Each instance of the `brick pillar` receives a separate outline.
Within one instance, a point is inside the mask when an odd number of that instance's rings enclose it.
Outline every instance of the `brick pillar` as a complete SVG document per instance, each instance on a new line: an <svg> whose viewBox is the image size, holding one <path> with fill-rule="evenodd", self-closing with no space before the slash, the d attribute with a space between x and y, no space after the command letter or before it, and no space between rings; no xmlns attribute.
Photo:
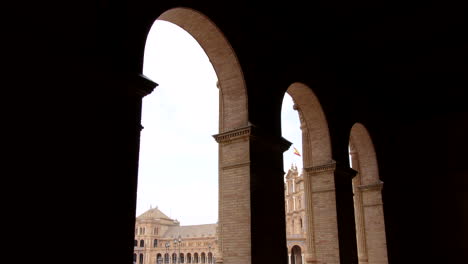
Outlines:
<svg viewBox="0 0 468 264"><path fill-rule="evenodd" d="M127 155L123 161L131 163L127 167L129 170L129 182L122 183L122 186L129 186L132 196L127 198L124 194L119 193L119 197L123 197L131 203L131 209L128 213L128 218L133 220L127 224L127 230L123 233L127 234L127 238L128 244L124 247L127 252L126 257L128 254L128 263L134 263L129 259L132 258L133 260L135 231L135 216L137 195L138 169L138 164L140 148L140 138L143 127L141 124L142 98L151 93L158 84L154 82L140 74L128 76L122 80L126 83L127 92L126 103L129 107L124 114L118 116L123 117L122 120L125 120L124 125L121 129L123 133L127 134L135 141L127 143L130 147L125 150ZM149 255L145 253L146 263L149 262ZM122 208L129 208L124 206L121 203ZM139 261L139 256L137 256L137 261ZM119 163L119 160L113 162ZM145 247L148 241L145 241Z"/></svg>
<svg viewBox="0 0 468 264"><path fill-rule="evenodd" d="M377 183L359 186L358 188L362 196L362 204L364 216L365 235L366 237L369 263L384 264L388 263L385 227L381 191L383 187L383 182L379 181Z"/></svg>
<svg viewBox="0 0 468 264"><path fill-rule="evenodd" d="M247 264L251 263L258 264L264 263L283 264L287 261L287 253L284 249L286 242L284 200L284 184L283 153L291 144L282 138L269 135L254 126L249 126L222 133L214 136L219 144L219 192L219 238L218 242L219 252L217 263L234 264L240 263Z"/></svg>
<svg viewBox="0 0 468 264"><path fill-rule="evenodd" d="M336 203L340 252L340 264L353 264L358 263L356 236L356 231L354 209L352 178L356 175L356 171L346 166L336 163L334 172L336 191Z"/></svg>
<svg viewBox="0 0 468 264"><path fill-rule="evenodd" d="M357 242L358 258L359 264L364 264L368 263L367 246L365 232L364 213L362 203L362 194L359 188L361 184L361 176L359 173L359 164L357 155L357 151L351 150L350 153L351 159L351 163L354 170L358 171L358 174L354 177L352 181L353 185L354 199L355 219L356 225L356 234Z"/></svg>
<svg viewBox="0 0 468 264"><path fill-rule="evenodd" d="M253 126L250 145L251 165L251 213L252 217L251 221L252 229L252 263L257 264L269 263L270 264L283 264L287 263L287 250L284 249L287 245L286 232L284 183L283 153L290 147L291 143L279 136L273 136Z"/></svg>
<svg viewBox="0 0 468 264"><path fill-rule="evenodd" d="M239 263L243 263L247 264L251 263L251 217L250 194L250 163L249 144L251 132L251 127L249 126L214 135L214 137L219 144L219 203L218 238L216 263L234 264Z"/></svg>
<svg viewBox="0 0 468 264"><path fill-rule="evenodd" d="M304 179L305 187L307 222L307 246L306 263L356 263L357 259L356 253L352 251L355 246L355 233L351 181L352 176L354 171L350 169L345 169L338 166L335 161L325 165L304 168Z"/></svg>
<svg viewBox="0 0 468 264"><path fill-rule="evenodd" d="M358 174L353 180L354 202L355 208L356 228L358 255L359 263L362 264L370 263L375 264L384 264L388 263L385 227L383 212L383 206L381 192L384 183L378 179L378 175L370 175L364 179L360 166L359 153L352 148L350 152L353 169L357 170Z"/></svg>
<svg viewBox="0 0 468 264"><path fill-rule="evenodd" d="M306 263L339 263L339 249L335 195L334 170L335 163L331 163L323 166L307 167L304 168L304 178L307 221L307 246Z"/></svg>

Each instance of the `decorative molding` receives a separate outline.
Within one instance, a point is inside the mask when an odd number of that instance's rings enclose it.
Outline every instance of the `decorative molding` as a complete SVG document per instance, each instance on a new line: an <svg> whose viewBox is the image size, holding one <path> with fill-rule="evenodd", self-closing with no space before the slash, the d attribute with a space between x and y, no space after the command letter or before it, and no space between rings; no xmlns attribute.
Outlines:
<svg viewBox="0 0 468 264"><path fill-rule="evenodd" d="M317 193L330 192L334 192L337 190L334 188L318 188L320 189L316 189L314 190L313 188L312 192L313 194Z"/></svg>
<svg viewBox="0 0 468 264"><path fill-rule="evenodd" d="M381 180L380 182L372 184L364 185L357 186L357 188L361 191L380 190L378 191L382 190L383 186L383 182Z"/></svg>
<svg viewBox="0 0 468 264"><path fill-rule="evenodd" d="M303 169L306 173L307 176L313 176L328 172L333 172L339 176L338 178L335 177L335 179L345 179L349 177L350 178L352 179L357 173L357 171L356 171L351 168L343 166L336 162L337 161L332 160L331 162L326 164L310 167L303 168Z"/></svg>
<svg viewBox="0 0 468 264"><path fill-rule="evenodd" d="M252 133L252 126L248 126L242 128L236 129L226 132L214 135L213 136L217 143L229 143L235 140L239 139L243 139L249 137Z"/></svg>
<svg viewBox="0 0 468 264"><path fill-rule="evenodd" d="M377 206L381 206L384 204L381 202L377 203L369 204L363 204L364 207L372 207Z"/></svg>
<svg viewBox="0 0 468 264"><path fill-rule="evenodd" d="M130 92L139 96L143 97L151 93L158 85L158 84L151 80L147 77L142 74L137 74L139 75L128 77L127 81L128 89Z"/></svg>
<svg viewBox="0 0 468 264"><path fill-rule="evenodd" d="M249 162L245 162L241 163L233 164L220 166L220 169L225 170L237 168L248 166L250 165L250 160Z"/></svg>
<svg viewBox="0 0 468 264"><path fill-rule="evenodd" d="M308 174L306 175L314 175L326 172L334 171L336 168L336 163L335 161L329 162L331 163L316 166L310 167L306 167L302 169Z"/></svg>
<svg viewBox="0 0 468 264"><path fill-rule="evenodd" d="M274 150L283 152L288 150L292 143L282 137L278 137L272 136L266 133L254 125L250 124L245 127L240 128L229 131L214 135L213 136L218 143L229 143L236 140L245 139L250 139L254 141L259 142L265 146Z"/></svg>

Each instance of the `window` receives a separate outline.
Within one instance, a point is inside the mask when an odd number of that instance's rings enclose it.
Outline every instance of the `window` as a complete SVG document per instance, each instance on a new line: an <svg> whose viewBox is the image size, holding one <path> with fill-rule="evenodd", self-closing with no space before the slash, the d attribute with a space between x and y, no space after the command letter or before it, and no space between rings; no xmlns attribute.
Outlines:
<svg viewBox="0 0 468 264"><path fill-rule="evenodd" d="M154 239L153 247L156 248L158 245L158 240L156 239Z"/></svg>
<svg viewBox="0 0 468 264"><path fill-rule="evenodd" d="M144 240L140 240L140 247L144 247Z"/></svg>

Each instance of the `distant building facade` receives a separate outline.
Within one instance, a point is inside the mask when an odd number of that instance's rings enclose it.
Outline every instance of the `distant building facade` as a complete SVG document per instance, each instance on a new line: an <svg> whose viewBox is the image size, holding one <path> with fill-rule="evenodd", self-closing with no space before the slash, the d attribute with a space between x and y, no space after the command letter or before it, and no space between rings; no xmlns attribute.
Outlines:
<svg viewBox="0 0 468 264"><path fill-rule="evenodd" d="M304 258L307 248L306 244L307 232L305 225L307 223L306 218L304 188L303 175L299 173L297 167L293 165L286 174L285 179L285 201L286 223L286 231L289 262L291 264L300 264L305 263Z"/></svg>
<svg viewBox="0 0 468 264"><path fill-rule="evenodd" d="M162 212L157 208L151 208L136 218L135 230L134 251L133 259L135 264L154 264L197 263L212 264L216 263L217 249L217 224L210 224L181 226L178 221L170 218ZM303 179L302 174L298 173L297 167L293 165L286 174L285 179L286 232L289 261L290 264L302 264L306 253L306 239L304 195Z"/></svg>

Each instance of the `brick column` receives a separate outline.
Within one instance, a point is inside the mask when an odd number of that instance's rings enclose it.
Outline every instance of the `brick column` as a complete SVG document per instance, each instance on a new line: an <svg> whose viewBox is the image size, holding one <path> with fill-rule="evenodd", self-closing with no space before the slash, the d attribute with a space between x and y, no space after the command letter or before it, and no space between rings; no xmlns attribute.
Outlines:
<svg viewBox="0 0 468 264"><path fill-rule="evenodd" d="M247 264L251 263L251 232L250 181L250 163L249 144L251 132L251 126L236 129L213 136L219 144L219 202L218 239L216 263L224 263L228 264L243 263Z"/></svg>
<svg viewBox="0 0 468 264"><path fill-rule="evenodd" d="M357 242L358 258L359 264L364 264L368 263L367 246L365 232L365 228L364 215L362 203L362 195L360 189L357 187L361 185L361 177L359 173L359 160L358 162L357 152L351 149L350 153L352 166L358 173L352 180L353 185L354 199L355 218L356 226L356 234Z"/></svg>
<svg viewBox="0 0 468 264"><path fill-rule="evenodd" d="M219 144L219 232L219 254L216 263L235 264L239 263L248 264L273 263L284 264L288 255L284 250L286 243L284 199L284 184L283 153L291 144L282 138L269 135L254 126L249 126L222 133L214 136Z"/></svg>
<svg viewBox="0 0 468 264"><path fill-rule="evenodd" d="M283 166L283 154L292 144L280 136L274 136L254 126L252 132L250 145L251 165L251 196L252 228L252 263L257 264L269 263L270 264L285 264L287 261L287 250L284 249L287 245L286 232L285 207L284 180L285 172Z"/></svg>
<svg viewBox="0 0 468 264"><path fill-rule="evenodd" d="M305 259L306 263L339 263L339 250L336 209L335 193L334 174L333 174L335 163L332 163L321 166L309 167L304 168L304 173L305 201L307 220L307 253Z"/></svg>
<svg viewBox="0 0 468 264"><path fill-rule="evenodd" d="M383 206L381 192L384 183L380 181L379 182L372 184L357 186L362 196L362 203L364 218L365 234L365 238L367 242L367 247L369 263L388 264L385 226L383 212Z"/></svg>
<svg viewBox="0 0 468 264"><path fill-rule="evenodd" d="M306 263L355 263L355 253L353 253L353 244L355 247L354 217L352 199L351 178L355 172L350 169L342 168L333 161L328 164L317 166L304 168L304 178L306 202L307 226L307 246ZM346 186L350 186L348 192Z"/></svg>
<svg viewBox="0 0 468 264"><path fill-rule="evenodd" d="M354 209L352 178L356 175L356 171L346 166L337 163L334 171L336 191L336 203L340 252L340 263L343 264L347 263L352 264L358 263L356 239L356 231Z"/></svg>
<svg viewBox="0 0 468 264"><path fill-rule="evenodd" d="M140 148L140 140L142 127L141 122L142 101L143 97L151 93L158 84L140 74L119 77L123 78L115 81L125 83L126 89L126 96L122 97L126 104L125 112L117 115L122 125L116 129L121 130L115 134L122 134L126 136L121 138L122 140L126 139L127 135L129 140L126 143L128 147L124 148L125 154L120 156L121 160L117 159L113 161L124 169L120 169L122 174L127 174L128 177L118 177L112 181L124 180L125 182L113 183L117 186L129 186L129 195L121 192L117 194L119 198L113 200L118 201L123 199L122 203L118 202L122 208L132 208L127 212L128 223L126 231L122 233L127 234L128 243L124 248L114 247L120 252L125 251L128 258L128 262L132 263L129 258L133 258L135 231L135 216L137 195L138 169L138 164ZM143 248L144 257L148 263L149 254ZM124 206L124 203L130 203L129 206ZM139 262L139 255L136 260ZM111 241L121 241L115 240L111 239ZM147 241L144 242L146 247Z"/></svg>

